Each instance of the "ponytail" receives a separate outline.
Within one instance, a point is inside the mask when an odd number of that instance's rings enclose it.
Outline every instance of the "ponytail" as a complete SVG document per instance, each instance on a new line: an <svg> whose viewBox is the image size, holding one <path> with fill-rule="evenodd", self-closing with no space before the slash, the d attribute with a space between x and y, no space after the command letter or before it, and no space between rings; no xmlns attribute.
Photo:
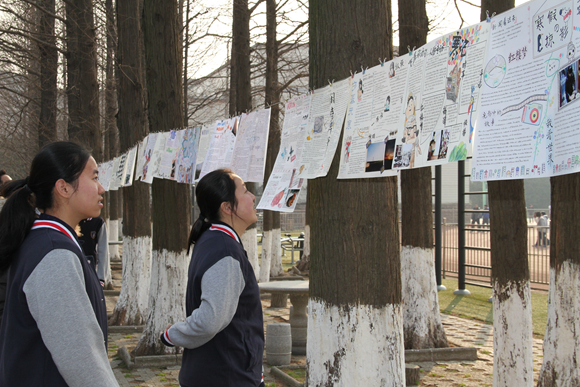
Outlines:
<svg viewBox="0 0 580 387"><path fill-rule="evenodd" d="M34 198L30 189L26 184L26 179L15 180L5 184L2 188L0 195L8 198L0 213L0 270L6 270L12 262L14 254L26 237L36 218L35 210L33 206Z"/></svg>
<svg viewBox="0 0 580 387"><path fill-rule="evenodd" d="M30 231L36 217L36 208L43 210L52 208L54 199L53 193L56 182L62 179L76 188L78 184L78 178L82 173L90 157L89 153L79 145L73 142L55 142L47 145L38 152L32 162L29 175L26 179L14 181L3 185L0 195L9 196L0 213L0 269L4 270L10 266L18 249Z"/></svg>
<svg viewBox="0 0 580 387"><path fill-rule="evenodd" d="M221 221L220 214L220 207L223 202L228 202L234 210L237 206L237 201L235 195L236 186L232 176L233 172L228 169L219 169L206 174L198 183L196 189L196 198L200 211L200 215L192 227L188 242L188 254L190 246L196 243L201 236L213 223Z"/></svg>

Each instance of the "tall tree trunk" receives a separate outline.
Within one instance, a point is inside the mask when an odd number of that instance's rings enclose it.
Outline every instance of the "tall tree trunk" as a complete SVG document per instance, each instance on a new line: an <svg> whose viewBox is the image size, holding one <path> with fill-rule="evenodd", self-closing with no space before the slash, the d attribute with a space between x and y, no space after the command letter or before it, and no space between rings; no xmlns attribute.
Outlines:
<svg viewBox="0 0 580 387"><path fill-rule="evenodd" d="M108 150L110 159L119 156L119 134L115 117L117 113L116 84L113 64L117 38L112 0L106 0L107 46L106 62L105 73L106 77L105 100L105 134L108 138L109 149ZM110 241L118 241L120 212L120 205L119 200L122 193L118 190L113 190L109 192L109 204L108 237ZM109 246L109 255L110 259L116 261L120 260L119 245L113 244Z"/></svg>
<svg viewBox="0 0 580 387"><path fill-rule="evenodd" d="M580 302L578 296L580 292L580 210L580 173L574 173L551 178L551 210L552 215L550 233L550 279L548 309L548 318L544 340L544 351L543 362L537 387L571 387L580 385L580 317Z"/></svg>
<svg viewBox="0 0 580 387"><path fill-rule="evenodd" d="M230 103L229 110L230 116L236 116L244 112L252 111L251 79L250 58L250 29L249 24L251 11L248 7L248 0L233 0L233 7L232 36L232 53L230 83ZM253 224L240 236L247 253L249 261L255 269L258 263L257 240L257 233L256 224ZM256 183L247 183L246 186L248 190L255 194L256 192Z"/></svg>
<svg viewBox="0 0 580 387"><path fill-rule="evenodd" d="M100 127L99 102L99 87L97 79L96 47L93 14L93 4L91 0L71 0L66 2L66 20L67 42L68 46L67 65L68 80L67 89L69 118L68 127L69 138L78 142L91 151L96 160L103 160L103 142Z"/></svg>
<svg viewBox="0 0 580 387"><path fill-rule="evenodd" d="M42 147L47 144L57 140L57 82L58 54L56 46L55 29L55 0L40 0L40 7L43 9L40 11L40 17L39 34L41 43L39 43L40 53L40 85L41 89L40 102L40 117L38 133L39 135L39 146Z"/></svg>
<svg viewBox="0 0 580 387"><path fill-rule="evenodd" d="M494 344L494 386L533 386L532 318L530 281L527 246L527 227L524 185L524 180L488 181L489 212L490 216L490 234L493 298ZM486 10L490 14L503 12L514 7L514 0L486 0L481 3L481 20L486 20Z"/></svg>
<svg viewBox="0 0 580 387"><path fill-rule="evenodd" d="M123 259L122 263L123 273L121 292L109 323L116 325L142 325L146 322L151 271L152 235L150 201L150 185L135 180L131 186L123 188ZM117 53L117 66L119 111L117 116L121 151L126 152L147 136L149 131L145 108L145 84L143 60L143 37L140 25L140 0L116 1L118 38Z"/></svg>
<svg viewBox="0 0 580 387"><path fill-rule="evenodd" d="M267 11L266 16L267 21L266 32L266 89L265 100L266 106L271 106L270 124L266 162L264 187L266 186L276 160L280 146L281 136L279 123L280 107L280 91L278 83L278 52L276 11L277 5L275 0L266 0ZM264 210L263 218L262 258L263 268L260 274L260 281L268 282L270 276L280 276L283 272L281 259L280 234L280 212Z"/></svg>
<svg viewBox="0 0 580 387"><path fill-rule="evenodd" d="M151 280L147 324L144 332L134 351L136 355L175 353L175 348L165 347L159 339L159 332L163 330L168 323L174 323L185 318L184 301L189 258L186 252L191 216L191 186L164 179L154 179L152 186L153 247ZM160 132L183 127L182 53L179 36L177 2L160 2L156 0L144 0L143 27L145 47L145 62L147 86L149 127L151 131Z"/></svg>
<svg viewBox="0 0 580 387"><path fill-rule="evenodd" d="M190 0L180 1L181 2L185 2L186 11L185 12L185 23L183 31L183 36L182 38L184 54L183 57L184 59L183 70L183 121L185 126L189 126L188 119L188 66L189 32L189 22ZM183 16L183 11L181 13ZM184 7L180 7L181 9Z"/></svg>
<svg viewBox="0 0 580 387"><path fill-rule="evenodd" d="M401 252L402 290L404 318L405 349L416 349L448 347L447 339L441 322L440 315L434 264L432 196L431 167L401 170L402 243ZM408 48L419 47L427 43L428 23L425 0L399 1L399 51L401 55L408 52Z"/></svg>
<svg viewBox="0 0 580 387"><path fill-rule="evenodd" d="M327 176L309 181L309 215L311 230L310 289L307 349L308 385L356 386L405 385L400 261L396 177L368 179L337 180L340 153L337 151ZM372 66L378 58L392 57L391 5L389 1L360 0L355 2L348 0L310 0L310 89L325 86L329 80L348 77L351 69Z"/></svg>

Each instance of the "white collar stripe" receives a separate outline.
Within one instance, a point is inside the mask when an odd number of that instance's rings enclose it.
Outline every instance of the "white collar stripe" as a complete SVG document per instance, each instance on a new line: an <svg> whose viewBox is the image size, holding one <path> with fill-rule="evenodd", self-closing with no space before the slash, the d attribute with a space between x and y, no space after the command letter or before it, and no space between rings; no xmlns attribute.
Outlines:
<svg viewBox="0 0 580 387"><path fill-rule="evenodd" d="M219 225L215 225L211 224L213 225L210 228L210 230L217 230L227 234L233 238L239 243L241 243L235 232L230 228L226 226Z"/></svg>
<svg viewBox="0 0 580 387"><path fill-rule="evenodd" d="M62 233L69 237L77 246L82 253L82 250L76 239L68 229L57 222L46 220L36 220L33 225L32 230L42 228L48 228L53 229Z"/></svg>

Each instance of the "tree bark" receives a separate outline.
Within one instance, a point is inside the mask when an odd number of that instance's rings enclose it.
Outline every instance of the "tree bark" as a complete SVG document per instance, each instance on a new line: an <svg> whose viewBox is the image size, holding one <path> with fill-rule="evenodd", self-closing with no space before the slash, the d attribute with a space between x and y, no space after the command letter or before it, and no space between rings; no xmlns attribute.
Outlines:
<svg viewBox="0 0 580 387"><path fill-rule="evenodd" d="M131 186L123 188L123 258L122 265L123 275L121 291L112 316L109 322L112 325L142 325L146 322L151 271L152 236L150 201L150 185L135 180ZM117 122L121 151L126 152L149 134L145 106L145 84L143 60L143 37L140 25L140 0L116 1L118 39L117 50L118 106Z"/></svg>
<svg viewBox="0 0 580 387"><path fill-rule="evenodd" d="M441 322L440 315L434 264L432 196L431 167L401 170L402 243L401 256L405 349L416 349L448 347L447 339ZM399 51L400 55L408 52L409 48L419 47L427 43L428 23L425 0L400 1L398 9L399 15Z"/></svg>
<svg viewBox="0 0 580 387"><path fill-rule="evenodd" d="M186 252L191 216L191 195L190 186L163 179L154 179L152 186L153 202L152 200L153 239L152 269L147 324L144 332L134 351L136 355L175 353L176 349L165 347L159 339L159 332L163 330L167 324L185 319L184 301L189 259ZM156 0L144 0L143 25L145 48L149 127L153 131L161 132L183 127L182 52L180 43L177 2L160 2Z"/></svg>
<svg viewBox="0 0 580 387"><path fill-rule="evenodd" d="M68 81L67 88L69 119L68 126L69 139L76 141L88 149L96 160L103 160L103 142L100 127L99 102L99 88L97 74L95 31L93 17L93 4L91 0L72 0L66 2L66 25L68 50L67 51L67 67Z"/></svg>
<svg viewBox="0 0 580 387"><path fill-rule="evenodd" d="M490 222L490 234L493 298L494 344L494 386L533 386L532 318L530 282L527 245L527 227L524 185L523 180L511 180L509 181L489 181L488 187ZM516 5L513 0L486 0L481 3L481 20L486 20L485 11L500 13L512 8Z"/></svg>
<svg viewBox="0 0 580 387"><path fill-rule="evenodd" d="M401 284L396 177L368 179L337 180L340 155L337 151L327 176L309 181L309 214L311 233L310 283L307 353L308 386L332 385L336 386L377 385L405 385L401 297ZM311 0L309 9L310 33L310 89L325 86L329 80L349 77L350 70L374 65L378 58L392 58L391 6L389 1Z"/></svg>
<svg viewBox="0 0 580 387"><path fill-rule="evenodd" d="M266 40L266 89L265 100L266 106L271 108L267 155L265 167L265 177L264 186L266 186L273 169L280 147L281 135L279 123L280 109L280 91L278 83L278 51L276 10L277 6L276 0L266 0L267 13ZM265 210L263 220L263 234L270 243L269 248L265 251L263 245L262 256L262 262L270 262L270 270L265 272L271 276L279 276L283 274L281 255L280 238L281 234L280 225L280 212ZM269 252L270 256L266 256Z"/></svg>
<svg viewBox="0 0 580 387"><path fill-rule="evenodd" d="M538 387L570 387L580 385L580 362L579 358L580 348L580 305L578 298L580 287L580 224L580 174L574 173L551 178L551 210L552 215L550 233L550 280L548 310L548 319L544 341L544 357L539 379Z"/></svg>
<svg viewBox="0 0 580 387"><path fill-rule="evenodd" d="M55 29L55 19L53 15L55 14L55 0L41 0L40 5L46 12L40 11L40 21L39 32L40 40L44 43L39 43L40 53L40 85L41 89L40 102L40 117L38 133L39 137L39 148L57 139L57 82L58 54L56 46Z"/></svg>

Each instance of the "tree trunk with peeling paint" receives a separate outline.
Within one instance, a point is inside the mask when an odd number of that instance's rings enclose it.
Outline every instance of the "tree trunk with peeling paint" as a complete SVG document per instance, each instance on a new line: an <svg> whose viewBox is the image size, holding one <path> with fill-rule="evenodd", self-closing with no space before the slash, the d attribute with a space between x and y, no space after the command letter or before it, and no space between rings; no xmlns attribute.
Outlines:
<svg viewBox="0 0 580 387"><path fill-rule="evenodd" d="M137 355L146 355L175 353L176 348L164 347L159 338L159 334L168 323L174 323L185 319L184 301L189 259L187 247L191 216L191 186L164 179L154 179L152 186L153 253L147 323L143 334L133 353ZM144 0L143 25L149 126L151 131L160 132L183 127L182 49L179 37L180 26L178 22L177 2L160 2L156 0Z"/></svg>
<svg viewBox="0 0 580 387"><path fill-rule="evenodd" d="M339 154L337 151L327 176L309 181L308 194L308 214L311 228L310 287L308 314L307 371L309 386L405 386L400 263L396 177L338 180ZM392 52L391 1L310 0L310 87L314 89L325 86L329 80L348 78L351 69L374 66L379 58L391 58Z"/></svg>
<svg viewBox="0 0 580 387"><path fill-rule="evenodd" d="M580 243L580 173L575 173L551 178L551 210L552 215L550 233L550 279L548 309L548 318L544 340L544 354L538 387L565 387L580 386L580 318Z"/></svg>
<svg viewBox="0 0 580 387"><path fill-rule="evenodd" d="M493 299L494 353L494 386L499 387L517 386L528 387L533 386L533 350L531 295L527 248L527 223L523 180L488 182L490 217L490 232Z"/></svg>
<svg viewBox="0 0 580 387"><path fill-rule="evenodd" d="M150 185L135 180L131 186L123 188L123 242L122 283L121 291L112 316L109 322L112 325L143 325L147 317L147 312L151 270L152 238L150 200ZM116 3L118 40L117 51L117 68L119 110L117 116L117 124L120 136L120 151L126 152L147 136L149 131L145 107L145 83L143 63L143 37L140 25L140 0L127 0Z"/></svg>
<svg viewBox="0 0 580 387"><path fill-rule="evenodd" d="M523 386L533 386L533 342L530 279L528 262L527 239L527 227L524 184L523 180L488 181L490 228L491 264L492 268L491 279L493 291L494 361L494 387ZM514 0L484 0L481 6L481 19L485 20L485 11L500 13L514 7Z"/></svg>
<svg viewBox="0 0 580 387"><path fill-rule="evenodd" d="M441 322L434 263L432 197L431 167L401 170L402 243L401 252L401 268L405 349L418 349L448 347L447 339ZM398 1L400 46L399 51L401 55L408 52L408 47L419 47L426 43L428 28L428 21L425 0Z"/></svg>

